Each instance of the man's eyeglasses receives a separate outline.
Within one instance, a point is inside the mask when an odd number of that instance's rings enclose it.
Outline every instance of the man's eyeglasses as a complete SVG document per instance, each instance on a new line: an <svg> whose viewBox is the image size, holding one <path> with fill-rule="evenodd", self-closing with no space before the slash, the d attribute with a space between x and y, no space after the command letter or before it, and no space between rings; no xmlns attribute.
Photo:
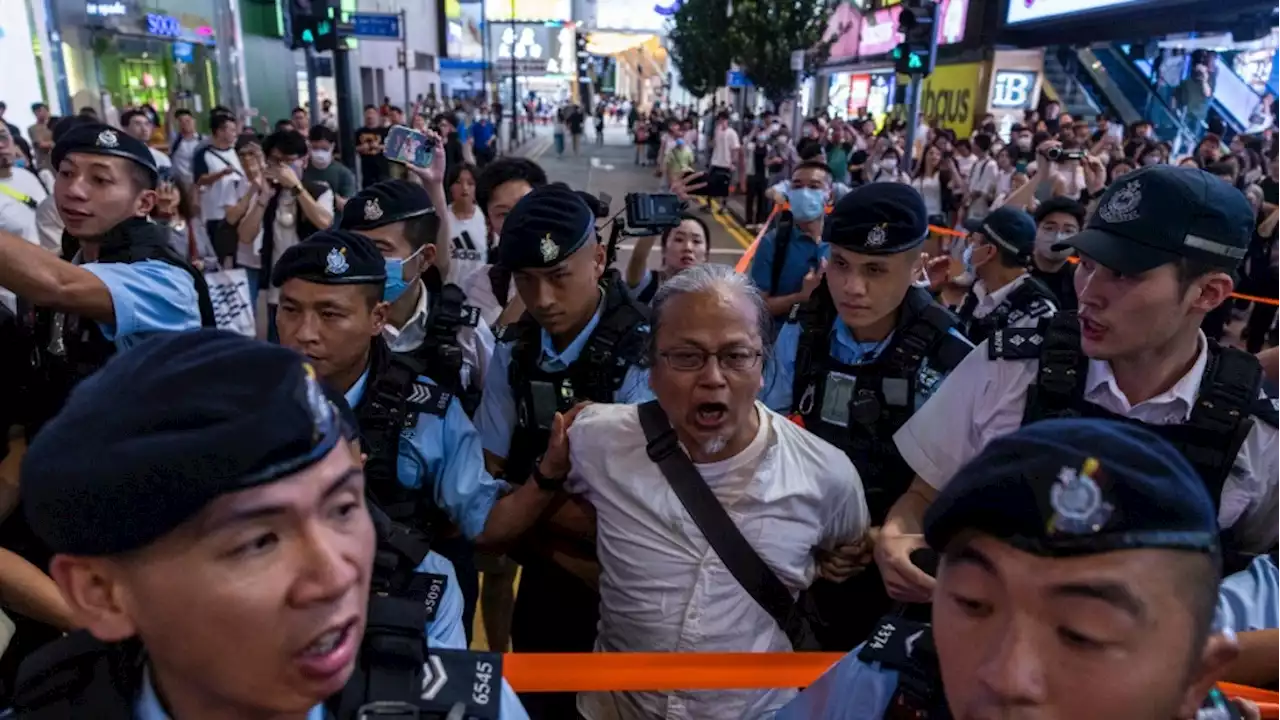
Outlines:
<svg viewBox="0 0 1280 720"><path fill-rule="evenodd" d="M660 355L672 369L679 371L697 371L703 369L708 359L715 357L721 369L729 371L744 371L753 368L759 361L764 353L750 348L728 348L713 353L695 349L683 349L659 352Z"/></svg>

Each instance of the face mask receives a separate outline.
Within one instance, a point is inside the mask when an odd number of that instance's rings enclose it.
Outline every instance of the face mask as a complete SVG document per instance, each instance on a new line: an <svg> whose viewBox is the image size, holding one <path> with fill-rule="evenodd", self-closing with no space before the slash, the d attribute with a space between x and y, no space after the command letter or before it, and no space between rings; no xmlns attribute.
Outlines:
<svg viewBox="0 0 1280 720"><path fill-rule="evenodd" d="M822 216L825 204L825 193L820 190L804 188L791 190L788 195L793 216L797 221L806 222L818 219Z"/></svg>
<svg viewBox="0 0 1280 720"><path fill-rule="evenodd" d="M319 169L323 169L329 166L332 160L332 150L318 150L312 150L310 154L311 164Z"/></svg>
<svg viewBox="0 0 1280 720"><path fill-rule="evenodd" d="M899 162L897 158L883 158L879 164L880 168L887 171L896 171Z"/></svg>
<svg viewBox="0 0 1280 720"><path fill-rule="evenodd" d="M1041 256L1053 261L1060 261L1069 258L1073 251L1070 247L1060 250L1053 250L1054 246L1070 238L1072 234L1061 232L1056 233L1047 231L1039 231L1036 237L1036 250Z"/></svg>
<svg viewBox="0 0 1280 720"><path fill-rule="evenodd" d="M1019 149L1024 151L1030 149L1031 143L1031 138L1019 137L1016 143Z"/></svg>
<svg viewBox="0 0 1280 720"><path fill-rule="evenodd" d="M1142 164L1145 166L1154 165L1160 163L1161 159L1160 155L1150 155L1142 158Z"/></svg>
<svg viewBox="0 0 1280 720"><path fill-rule="evenodd" d="M780 128L780 122L775 121L770 124L770 128L771 132L777 132Z"/></svg>
<svg viewBox="0 0 1280 720"><path fill-rule="evenodd" d="M674 143L676 147L683 147L684 145L684 141L682 138L678 138Z"/></svg>
<svg viewBox="0 0 1280 720"><path fill-rule="evenodd" d="M971 275L975 274L975 269L973 265L973 255L975 248L973 245L966 245L962 254L962 262L966 273Z"/></svg>
<svg viewBox="0 0 1280 720"><path fill-rule="evenodd" d="M404 277L404 266L413 260L426 246L413 253L406 259L388 258L384 259L387 277L384 288L383 299L387 302L394 302L401 297L410 285L410 281Z"/></svg>
<svg viewBox="0 0 1280 720"><path fill-rule="evenodd" d="M19 157L14 159L13 163L13 167L20 168L27 168L27 161L23 158Z"/></svg>

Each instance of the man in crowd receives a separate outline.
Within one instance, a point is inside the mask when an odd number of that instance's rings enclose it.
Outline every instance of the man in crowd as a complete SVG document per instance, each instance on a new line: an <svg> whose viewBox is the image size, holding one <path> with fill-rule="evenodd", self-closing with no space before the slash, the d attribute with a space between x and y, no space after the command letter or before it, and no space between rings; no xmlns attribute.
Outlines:
<svg viewBox="0 0 1280 720"><path fill-rule="evenodd" d="M248 190L244 170L236 151L236 144L239 133L239 123L230 114L214 113L210 121L212 135L208 144L197 148L193 162L193 178L200 197L200 211L209 239L216 243L219 236L219 228L226 219L228 207L235 205ZM218 248L219 252L229 255L228 248Z"/></svg>
<svg viewBox="0 0 1280 720"><path fill-rule="evenodd" d="M709 181L711 187L727 189L731 183L734 170L737 167L740 180L745 185L745 174L741 167L741 141L737 131L730 126L730 113L723 109L716 116L714 127L714 134L711 140L712 152L709 161L710 170ZM728 213L725 203L728 198L722 194L709 198L719 201L719 212Z"/></svg>
<svg viewBox="0 0 1280 720"><path fill-rule="evenodd" d="M481 111L471 126L471 134L476 163L478 167L483 168L495 158L497 149L497 142L496 129L487 111Z"/></svg>
<svg viewBox="0 0 1280 720"><path fill-rule="evenodd" d="M1210 344L1199 330L1205 314L1230 298L1234 273L1252 236L1254 214L1242 194L1198 169L1158 165L1138 170L1107 190L1086 229L1066 241L1081 254L1075 280L1081 311L1061 314L1035 328L1009 328L998 332L963 361L923 408L894 436L895 444L916 475L908 492L896 503L884 525L875 554L891 596L901 600L927 601L934 581L910 562L910 553L924 544L919 535L924 512L958 467L975 456L984 445L1030 421L1072 414L1128 418L1163 436L1190 460L1215 501L1229 562L1276 547L1277 430L1275 405L1260 396L1261 371L1254 355ZM956 432L954 418L973 418L969 432Z"/></svg>
<svg viewBox="0 0 1280 720"><path fill-rule="evenodd" d="M154 164L162 177L168 175L172 165L169 156L149 145L154 129L150 116L143 109L132 109L123 113L120 118L120 123L127 133L149 147Z"/></svg>
<svg viewBox="0 0 1280 720"><path fill-rule="evenodd" d="M406 576L445 585L433 618L426 607L405 619L405 629L425 636L418 648L380 645L381 655L368 654L371 637L385 639L387 616L366 610L386 600L371 596L371 587L399 601L404 589L387 570L388 554L400 565L412 554L390 544L387 521L372 519L365 495L355 428L321 388L313 369L292 351L211 330L155 340L127 354L89 382L32 446L24 467L28 513L43 539L57 552L50 569L82 628L28 664L15 704L16 716L76 717L88 707L96 717L327 717L326 708L340 716L353 689L362 699L421 703L417 682L396 697L363 697L370 677L389 669L387 653L421 664L427 647L464 649L447 561L422 548ZM522 710L504 685L498 718L524 718ZM138 483L164 466L164 478ZM111 412L109 428L92 419ZM217 447L217 463L206 462L210 449ZM377 691L395 691L396 683L383 683Z"/></svg>
<svg viewBox="0 0 1280 720"><path fill-rule="evenodd" d="M50 112L46 103L38 102L31 105L31 109L36 121L28 129L28 136L31 142L32 160L34 164L34 169L42 170L50 167L50 156L54 143L52 136L52 129L49 125L50 119Z"/></svg>
<svg viewBox="0 0 1280 720"><path fill-rule="evenodd" d="M592 506L582 531L596 536L600 557L600 633L594 649L605 652L787 652L793 648L793 633L733 576L734 561L722 557L723 537L711 537L710 523L690 506L677 484L694 482L711 502L733 509L732 521L722 508L715 508L774 574L774 578L791 596L806 589L819 572L815 555L860 540L869 524L859 476L840 452L755 401L771 334L769 313L749 280L726 266L702 264L678 274L659 288L654 304L650 383L658 399L638 406L602 404L584 407L567 426L569 441L561 454L548 451L543 460ZM791 689L761 691L598 693L581 696L578 708L587 719L656 717L672 712L699 718L755 718L767 716L791 696ZM659 447L677 455L689 475L677 478ZM702 533L681 530L692 525Z"/></svg>
<svg viewBox="0 0 1280 720"><path fill-rule="evenodd" d="M1023 210L1003 205L982 219L968 218L963 225L970 233L963 252L964 270L976 280L958 311L963 334L973 343L980 343L997 330L1007 327L1034 327L1044 317L1057 311L1056 299L1052 291L1026 270L1034 250L1037 230L1033 219Z"/></svg>
<svg viewBox="0 0 1280 720"><path fill-rule="evenodd" d="M389 165L382 153L388 128L384 126L377 107L373 105L367 105L364 110L364 126L358 129L354 135L355 148L360 160L359 167L361 186L365 187L389 177Z"/></svg>
<svg viewBox="0 0 1280 720"><path fill-rule="evenodd" d="M545 185L523 196L504 220L498 253L500 265L511 273L514 286L528 311L499 337L487 375L477 423L491 471L513 482L521 482L533 473L550 439L555 413L567 411L577 400L630 403L651 399L646 373L640 366L649 335L647 310L633 301L615 271L606 274L605 249L595 233L595 213L578 194L560 185ZM514 647L520 651L591 651L595 640L599 598L588 580L595 572L579 570L582 565L594 566L591 551L576 544L557 554L570 556L562 565L532 553L546 550L532 539L524 542L523 572L512 623ZM524 699L534 717L558 718L573 717L573 695L552 694Z"/></svg>
<svg viewBox="0 0 1280 720"><path fill-rule="evenodd" d="M912 285L923 269L921 247L928 234L927 213L922 196L911 187L895 183L877 183L854 190L836 205L828 222L831 261L812 295L781 330L761 396L766 405L777 412L792 414L810 431L844 451L863 478L872 525L881 525L889 509L911 482L912 473L892 445L893 434L910 418L972 347L958 331L958 319L932 299L927 290ZM819 638L827 649L847 650L862 640L890 605L876 573L868 572L845 584L815 584L813 596L823 614L825 627ZM848 560L865 565L871 558L853 555Z"/></svg>
<svg viewBox="0 0 1280 720"><path fill-rule="evenodd" d="M1086 214L1086 208L1074 199L1063 197L1054 197L1040 204L1035 213L1036 231L1035 246L1031 256L1030 274L1051 290L1057 300L1056 305L1064 311L1075 311L1077 304L1074 276L1077 267L1068 261L1073 252L1067 241L1083 227Z"/></svg>
<svg viewBox="0 0 1280 720"><path fill-rule="evenodd" d="M47 191L35 173L29 169L18 166L19 151L7 128L0 126L0 230L14 234L34 244L40 244L37 223L37 209L48 197ZM0 287L0 302L14 310L14 298L12 294Z"/></svg>
<svg viewBox="0 0 1280 720"><path fill-rule="evenodd" d="M942 555L930 625L888 616L869 641L830 670L777 715L778 720L871 720L902 713L914 717L1192 718L1237 651L1234 641L1213 627L1221 558L1214 503L1192 466L1156 434L1131 424L1087 418L1039 422L992 441L954 476L926 514L925 540Z"/></svg>
<svg viewBox="0 0 1280 720"><path fill-rule="evenodd" d="M791 184L787 196L791 204L790 217L783 216L775 228L761 239L751 264L750 277L763 294L772 317L776 319L785 318L795 305L806 302L821 281L831 251L823 238L826 205L832 198L832 182L829 168L822 161L805 161L797 166L791 176Z"/></svg>
<svg viewBox="0 0 1280 720"><path fill-rule="evenodd" d="M476 181L476 202L487 221L490 233L495 237L500 237L508 215L520 199L534 190L547 184L548 180L545 171L534 162L525 158L505 157L492 163L482 171ZM480 311L482 319L491 327L500 327L517 321L524 312L524 305L517 294L511 271L497 262L496 252L491 250L488 264L476 270L462 285L469 303Z"/></svg>
<svg viewBox="0 0 1280 720"><path fill-rule="evenodd" d="M303 173L302 180L306 182L327 184L334 194L334 205L336 213L342 213L349 198L357 193L357 184L355 174L334 156L338 140L336 132L322 124L312 127L308 134L309 156L307 166Z"/></svg>
<svg viewBox="0 0 1280 720"><path fill-rule="evenodd" d="M299 107L294 107L290 114L290 120L296 131L303 132L312 126L308 112L305 108Z"/></svg>
<svg viewBox="0 0 1280 720"><path fill-rule="evenodd" d="M195 117L190 110L182 108L177 110L174 114L178 127L178 131L172 142L169 153L172 164L175 179L185 186L190 187L194 181L193 165L195 154L206 138L197 130Z"/></svg>

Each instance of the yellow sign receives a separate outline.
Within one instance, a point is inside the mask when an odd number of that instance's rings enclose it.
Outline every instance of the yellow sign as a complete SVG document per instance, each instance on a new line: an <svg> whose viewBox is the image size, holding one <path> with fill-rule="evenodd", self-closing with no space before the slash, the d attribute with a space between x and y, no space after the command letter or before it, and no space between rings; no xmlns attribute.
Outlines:
<svg viewBox="0 0 1280 720"><path fill-rule="evenodd" d="M966 63L956 65L938 66L924 82L921 97L921 110L927 122L953 130L961 137L967 137L973 129L983 63Z"/></svg>

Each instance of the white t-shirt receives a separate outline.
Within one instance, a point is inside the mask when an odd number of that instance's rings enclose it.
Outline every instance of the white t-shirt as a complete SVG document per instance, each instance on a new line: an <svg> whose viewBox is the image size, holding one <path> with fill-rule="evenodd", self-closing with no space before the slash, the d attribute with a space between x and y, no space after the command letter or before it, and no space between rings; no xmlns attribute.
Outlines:
<svg viewBox="0 0 1280 720"><path fill-rule="evenodd" d="M36 221L37 213L36 207L47 198L48 194L38 177L33 173L21 168L12 168L10 178L0 178L0 183L8 192L0 191L0 228L20 236L34 244L39 244ZM24 202L22 198L30 198L30 203ZM14 198L9 192L19 196Z"/></svg>
<svg viewBox="0 0 1280 720"><path fill-rule="evenodd" d="M490 265L485 264L472 273L469 278L464 279L461 287L467 298L468 304L479 309L481 317L487 325L494 326L505 306L498 301L488 273ZM516 290L513 278L507 289L507 304L516 296Z"/></svg>
<svg viewBox="0 0 1280 720"><path fill-rule="evenodd" d="M242 188L246 183L243 168L238 157L233 149L223 150L210 146L202 150L209 173L216 173L227 167L231 167L236 170L203 189L201 193L201 212L203 222L225 219L227 207L235 204L240 198L243 192Z"/></svg>
<svg viewBox="0 0 1280 720"><path fill-rule="evenodd" d="M193 164L195 151L204 143L203 136L198 134L193 137L179 137L171 158L175 176L182 182L189 185L193 180Z"/></svg>
<svg viewBox="0 0 1280 720"><path fill-rule="evenodd" d="M716 167L731 169L736 166L735 158L741 146L740 140L736 131L729 126L722 130L717 130L714 139L714 145L710 165Z"/></svg>
<svg viewBox="0 0 1280 720"><path fill-rule="evenodd" d="M172 168L172 162L168 155L163 152L150 147L148 147L151 153L157 169Z"/></svg>
<svg viewBox="0 0 1280 720"><path fill-rule="evenodd" d="M450 206L446 211L446 219L449 224L449 270L445 282L461 286L468 277L487 262L487 226L483 215L476 207L469 218L461 219Z"/></svg>

